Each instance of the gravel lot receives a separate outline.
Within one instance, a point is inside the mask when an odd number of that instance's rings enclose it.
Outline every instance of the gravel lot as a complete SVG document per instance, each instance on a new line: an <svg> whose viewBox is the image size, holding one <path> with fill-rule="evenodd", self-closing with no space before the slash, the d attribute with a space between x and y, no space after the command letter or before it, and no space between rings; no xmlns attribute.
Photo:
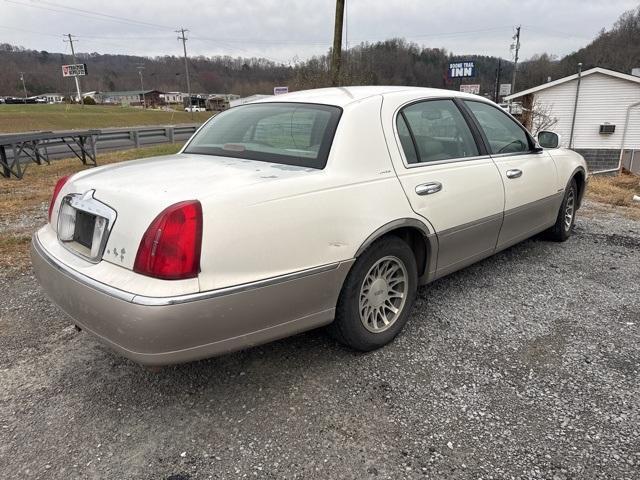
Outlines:
<svg viewBox="0 0 640 480"><path fill-rule="evenodd" d="M367 354L354 353L334 343L320 330L227 356L151 372L113 354L87 334L75 332L64 315L47 300L30 273L1 273L0 280L0 470L2 478L103 478L126 479L281 478L625 479L640 478L640 223L590 203L580 213L574 237L562 245L533 239L421 289L411 320L400 337L389 347Z"/></svg>

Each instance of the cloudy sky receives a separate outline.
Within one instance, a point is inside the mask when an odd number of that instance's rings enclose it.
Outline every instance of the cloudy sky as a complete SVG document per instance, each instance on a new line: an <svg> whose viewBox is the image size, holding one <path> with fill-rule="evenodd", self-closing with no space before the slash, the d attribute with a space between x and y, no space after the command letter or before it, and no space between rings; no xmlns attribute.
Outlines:
<svg viewBox="0 0 640 480"><path fill-rule="evenodd" d="M182 47L173 30L182 27L189 29L187 46L190 55L260 56L287 63L326 52L331 43L335 2L331 0L194 0L178 1L156 0L0 0L0 42L53 52L68 52L68 44L62 42L62 34L71 33L77 36L76 51L146 55L182 55ZM622 12L638 6L638 0L347 0L346 40L351 45L399 36L426 46L441 47L460 55L471 53L511 57L510 48L515 25L522 25L520 57L525 59L536 53L547 52L561 56L584 46L603 28L609 28Z"/></svg>

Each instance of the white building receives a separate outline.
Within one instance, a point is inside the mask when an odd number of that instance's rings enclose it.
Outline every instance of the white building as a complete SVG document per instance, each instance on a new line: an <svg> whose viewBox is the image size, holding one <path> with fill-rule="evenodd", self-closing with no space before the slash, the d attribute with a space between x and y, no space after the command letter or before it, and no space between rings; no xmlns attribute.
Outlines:
<svg viewBox="0 0 640 480"><path fill-rule="evenodd" d="M526 112L522 116L523 123L529 127L535 127L536 119L540 115L531 114L531 110L542 113L556 123L547 129L560 134L562 146L572 148L583 155L592 171L605 171L617 168L621 159L621 150L624 151L623 165L629 168L629 161L635 149L635 164L640 164L640 77L597 67L582 72L578 83L578 74L572 75L520 92L504 97L508 101L521 101Z"/></svg>
<svg viewBox="0 0 640 480"><path fill-rule="evenodd" d="M188 98L188 94L180 92L167 92L159 96L164 99L165 103L174 104L183 104L184 99Z"/></svg>
<svg viewBox="0 0 640 480"><path fill-rule="evenodd" d="M39 97L44 98L48 104L58 104L63 103L63 101L64 95L59 93L47 93L39 95Z"/></svg>
<svg viewBox="0 0 640 480"><path fill-rule="evenodd" d="M233 107L250 103L254 102L263 98L274 96L272 95L255 94L247 97L230 100L230 107Z"/></svg>

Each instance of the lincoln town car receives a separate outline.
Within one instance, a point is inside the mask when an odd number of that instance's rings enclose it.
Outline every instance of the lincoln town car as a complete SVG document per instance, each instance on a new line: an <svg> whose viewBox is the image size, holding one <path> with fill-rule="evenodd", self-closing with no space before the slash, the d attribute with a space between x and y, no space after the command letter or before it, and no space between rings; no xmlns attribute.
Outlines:
<svg viewBox="0 0 640 480"><path fill-rule="evenodd" d="M393 341L409 319L417 288L540 233L551 242L568 240L587 182L586 164L580 154L561 148L555 132L539 132L535 139L516 119L486 98L454 91L411 87L343 87L294 92L229 109L208 120L177 154L92 168L58 180L50 203L48 223L32 237L32 263L45 293L79 326L124 356L142 364L158 366L215 356L324 326L341 342L355 350L370 351Z"/></svg>

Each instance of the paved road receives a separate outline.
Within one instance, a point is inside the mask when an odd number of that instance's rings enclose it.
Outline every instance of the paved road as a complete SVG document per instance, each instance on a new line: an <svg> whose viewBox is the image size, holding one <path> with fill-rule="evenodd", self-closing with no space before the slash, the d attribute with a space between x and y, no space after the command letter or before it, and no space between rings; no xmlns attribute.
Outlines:
<svg viewBox="0 0 640 480"><path fill-rule="evenodd" d="M404 333L391 346L368 354L354 353L334 343L319 330L246 351L152 373L111 353L87 334L75 332L61 313L45 298L30 273L0 279L0 466L3 478L108 478L129 479L283 478L594 479L638 479L640 473L640 224L592 206L582 210L574 237L562 245L532 239L420 290L416 307Z"/></svg>

